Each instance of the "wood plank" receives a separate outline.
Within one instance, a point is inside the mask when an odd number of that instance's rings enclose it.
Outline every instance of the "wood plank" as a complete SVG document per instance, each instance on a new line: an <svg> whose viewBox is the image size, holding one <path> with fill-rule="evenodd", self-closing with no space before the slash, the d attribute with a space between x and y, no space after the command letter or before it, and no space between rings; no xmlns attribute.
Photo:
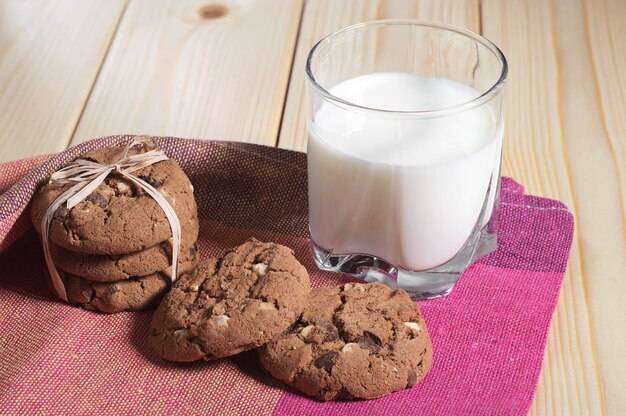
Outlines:
<svg viewBox="0 0 626 416"><path fill-rule="evenodd" d="M563 158L564 152L558 107L557 59L551 37L555 29L552 24L550 6L538 1L524 2L487 1L482 4L483 34L500 45L508 57L511 70L506 103L507 125L505 135L505 149L503 165L503 173L514 177L526 185L526 191L560 199L573 208L573 196L570 189L567 167ZM589 413L592 403L596 412L600 405L600 393L593 373L585 374L586 370L594 367L592 335L589 329L588 311L584 304L584 289L580 258L580 247L575 242L572 252L569 269L549 336L544 366L531 414L564 414ZM595 399L593 403L588 402L590 396ZM582 318L575 319L574 313Z"/></svg>
<svg viewBox="0 0 626 416"><path fill-rule="evenodd" d="M593 61L595 77L600 96L604 118L604 124L613 152L619 175L622 204L622 211L623 223L626 223L626 168L626 119L624 115L626 111L626 25L626 2L619 0L585 0L586 24Z"/></svg>
<svg viewBox="0 0 626 416"><path fill-rule="evenodd" d="M609 75L605 85L618 90L605 93L602 100L617 103L605 119L594 73L598 67L611 68L610 63L592 55L586 32L585 11L596 10L597 2L589 2L586 8L582 0L519 1L483 0L483 33L502 47L510 62L511 78L507 95L507 126L503 172L524 182L529 192L559 199L565 202L575 215L577 228L568 271L551 330L544 369L532 410L533 414L603 414L617 414L626 407L626 398L623 394L626 369L621 346L626 340L622 318L626 313L623 299L626 292L626 282L620 277L626 268L626 246L624 242L623 199L620 195L620 175L623 179L623 157L615 143L624 133L608 132L603 124L611 122L619 130L616 118L626 110L619 100L626 92L615 73ZM624 36L623 22L626 16L614 16L611 36ZM597 29L611 20L592 14L589 25ZM597 54L624 54L614 45ZM610 7L618 8L615 0Z"/></svg>
<svg viewBox="0 0 626 416"><path fill-rule="evenodd" d="M240 140L275 145L303 1L261 0L246 1L228 0L209 4L193 0L173 1L131 0L73 139L73 143L104 135L123 133L170 135L193 138Z"/></svg>
<svg viewBox="0 0 626 416"><path fill-rule="evenodd" d="M126 0L114 0L103 2L96 0L31 0L5 0L0 5L0 109L0 162L63 150L69 141L126 4Z"/></svg>
<svg viewBox="0 0 626 416"><path fill-rule="evenodd" d="M579 227L584 251L585 270L590 277L586 283L588 300L598 359L599 369L603 383L606 414L621 414L626 408L626 362L622 346L626 344L624 317L626 313L626 281L623 277L626 266L626 28L626 2L619 0L586 1L583 6L570 11L568 5L562 3L556 13L563 14L562 19L569 19L569 24L582 25L585 29L574 42L585 42L592 58L576 56L562 55L563 66L562 77L567 76L577 88L563 89L562 94L571 94L571 105L566 108L572 130L565 132L572 136L568 157L579 170L573 175L574 189L581 216ZM579 124L586 117L593 117L594 130L580 128ZM571 41L560 36L561 46ZM603 134L595 134L600 129Z"/></svg>
<svg viewBox="0 0 626 416"><path fill-rule="evenodd" d="M436 20L466 27L475 31L479 31L479 7L478 0L430 0L426 1L414 0L360 0L340 2L329 0L308 0L303 15L298 43L294 60L279 138L279 147L302 151L306 150L307 137L305 117L304 94L304 67L307 55L313 45L324 36L351 24L371 20L396 18Z"/></svg>

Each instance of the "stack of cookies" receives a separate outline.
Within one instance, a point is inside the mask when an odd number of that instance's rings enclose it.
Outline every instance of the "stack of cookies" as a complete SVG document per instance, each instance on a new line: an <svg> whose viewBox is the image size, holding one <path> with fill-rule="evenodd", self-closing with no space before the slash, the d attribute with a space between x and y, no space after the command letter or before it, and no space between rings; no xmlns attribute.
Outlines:
<svg viewBox="0 0 626 416"><path fill-rule="evenodd" d="M222 258L203 261L190 273L181 277L163 299L153 317L149 341L159 356L167 360L185 362L202 359L213 360L258 348L261 364L270 374L308 395L324 400L361 398L372 399L412 386L425 377L432 364L432 348L427 329L418 307L404 290L393 290L381 284L348 284L311 290L307 270L297 260L289 248L273 243L264 243L253 239L228 251Z"/></svg>
<svg viewBox="0 0 626 416"><path fill-rule="evenodd" d="M169 221L159 204L140 187L114 171L85 199L69 210L63 205L56 210L50 223L48 243L53 260L64 282L68 300L87 309L110 313L144 309L158 302L171 283L172 235ZM178 276L189 271L197 264L196 242L199 229L197 208L191 183L176 161L169 159L145 167L132 173L155 188L171 205L180 221L182 233L178 261ZM31 215L35 227L41 235L41 222L48 208L70 185L45 184L34 196ZM121 146L96 150L78 157L104 165L113 164L121 159L124 150ZM136 154L147 149L132 148L128 155Z"/></svg>

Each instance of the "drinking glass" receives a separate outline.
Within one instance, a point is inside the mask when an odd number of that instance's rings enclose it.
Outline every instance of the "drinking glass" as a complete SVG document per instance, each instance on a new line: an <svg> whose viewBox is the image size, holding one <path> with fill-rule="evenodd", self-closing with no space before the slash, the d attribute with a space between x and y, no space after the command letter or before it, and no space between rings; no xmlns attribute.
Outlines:
<svg viewBox="0 0 626 416"><path fill-rule="evenodd" d="M464 270L472 263L496 249L503 125L503 92L507 76L507 62L501 51L490 41L465 29L437 23L409 20L383 20L353 25L323 38L310 51L306 64L306 100L307 104L309 216L313 255L319 269L350 274L369 282L377 281L407 291L415 299L437 298L450 292Z"/></svg>

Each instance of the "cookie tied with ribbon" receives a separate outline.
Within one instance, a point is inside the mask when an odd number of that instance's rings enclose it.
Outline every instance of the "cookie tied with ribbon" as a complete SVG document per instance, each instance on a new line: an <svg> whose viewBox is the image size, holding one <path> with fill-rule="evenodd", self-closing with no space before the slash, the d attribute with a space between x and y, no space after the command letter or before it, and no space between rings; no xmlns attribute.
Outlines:
<svg viewBox="0 0 626 416"><path fill-rule="evenodd" d="M193 195L193 187L179 165L158 148L151 137L139 136L130 141L125 147L100 149L85 154L51 175L49 182L40 189L33 199L32 216L34 225L40 233L46 262L55 292L63 301L68 301L68 294L62 277L63 271L58 269L51 248L53 244L75 252L114 257L121 254L149 249L154 246L170 244L171 264L168 274L174 282L178 274L179 256L181 248L181 233L188 224L196 224L194 238L197 234L197 209Z"/></svg>

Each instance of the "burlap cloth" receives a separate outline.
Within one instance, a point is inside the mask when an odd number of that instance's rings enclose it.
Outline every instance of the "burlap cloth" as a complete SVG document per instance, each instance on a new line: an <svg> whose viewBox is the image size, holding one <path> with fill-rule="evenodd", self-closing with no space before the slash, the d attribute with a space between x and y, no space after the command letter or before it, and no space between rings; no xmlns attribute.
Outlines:
<svg viewBox="0 0 626 416"><path fill-rule="evenodd" d="M549 326L564 275L573 233L573 217L562 203L523 194L523 187L504 177L502 184L499 249L467 270L451 294L442 299L420 302L433 342L435 357L432 370L419 386L372 401L321 403L296 393L263 372L253 351L220 361L183 364L167 363L157 358L146 342L151 312L104 315L90 312L58 302L45 284L43 254L29 220L29 201L38 184L67 162L87 150L126 143L130 136L113 136L87 142L56 155L0 164L0 414L238 414L455 415L523 415L529 410L540 372ZM157 139L158 145L181 164L195 186L201 221L199 245L201 257L215 256L253 236L291 246L299 260L309 269L313 287L340 284L350 279L316 270L310 253L307 224L306 156L301 153L245 143L188 140L166 137Z"/></svg>

